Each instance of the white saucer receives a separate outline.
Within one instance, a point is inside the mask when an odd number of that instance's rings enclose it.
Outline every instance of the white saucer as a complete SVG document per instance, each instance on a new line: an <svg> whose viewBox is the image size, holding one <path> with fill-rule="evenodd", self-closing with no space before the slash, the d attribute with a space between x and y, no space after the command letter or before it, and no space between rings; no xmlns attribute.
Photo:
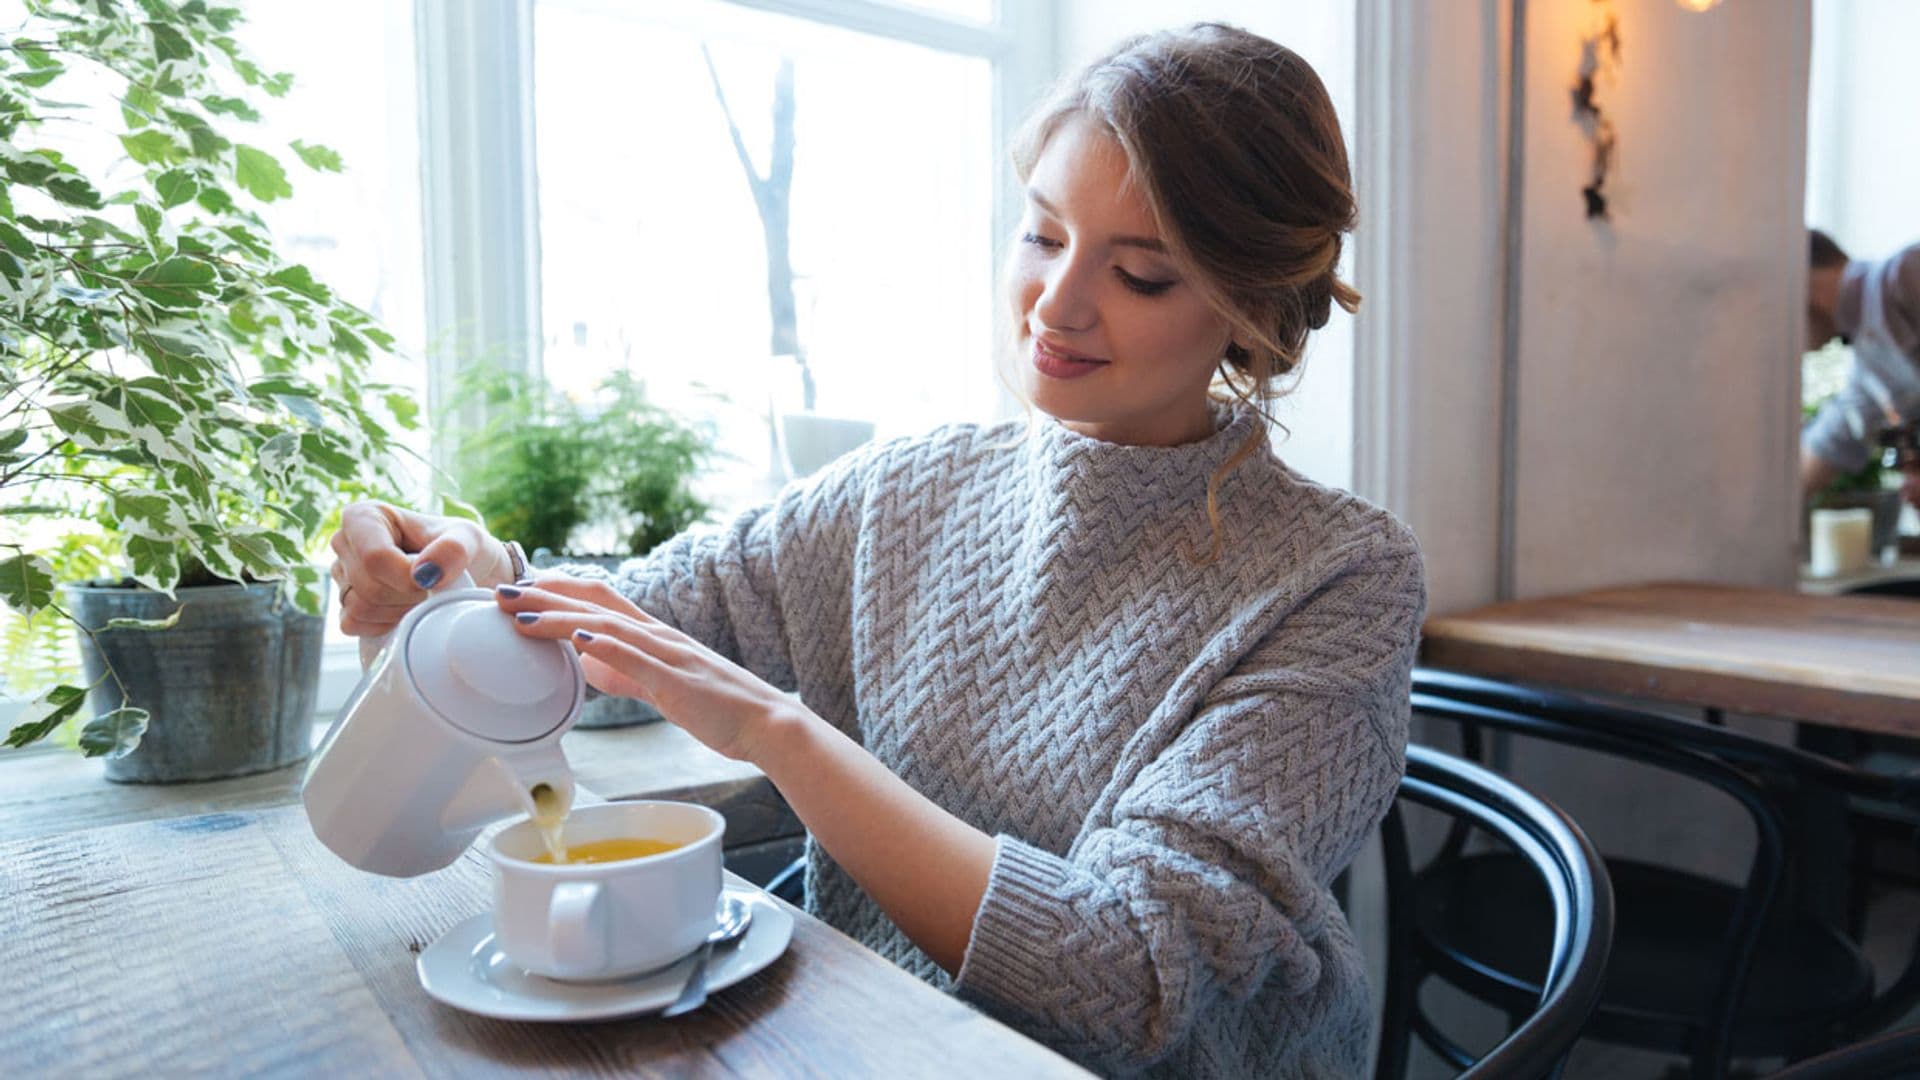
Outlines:
<svg viewBox="0 0 1920 1080"><path fill-rule="evenodd" d="M691 956L662 969L618 981L595 983L558 981L531 974L513 965L501 954L493 937L490 913L480 913L450 928L417 956L416 969L421 985L434 999L466 1011L498 1019L545 1022L606 1020L658 1011L676 999L691 970ZM708 962L708 992L716 992L766 968L787 949L794 925L792 915L761 890L730 875L725 891L750 905L753 920L737 943L716 948Z"/></svg>

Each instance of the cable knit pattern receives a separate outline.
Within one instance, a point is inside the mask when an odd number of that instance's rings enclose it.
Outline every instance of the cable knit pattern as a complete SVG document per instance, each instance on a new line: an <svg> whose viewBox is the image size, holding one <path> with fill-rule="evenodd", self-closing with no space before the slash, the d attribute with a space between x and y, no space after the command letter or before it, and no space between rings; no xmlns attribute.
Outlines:
<svg viewBox="0 0 1920 1080"><path fill-rule="evenodd" d="M1353 495L1311 484L1265 453L1237 466L1219 492L1225 551L1208 566L1207 478L1262 422L1253 412L1219 406L1212 438L1175 448L1124 447L1083 437L1054 422L958 427L865 448L723 529L691 533L620 569L615 583L641 606L804 700L930 799L998 839L996 858L961 973L949 981L821 850L809 850L809 900L820 916L884 955L1103 1074L1184 1076L1357 1076L1364 1068L1371 1015L1360 954L1328 887L1387 809L1401 774L1408 716L1408 679L1425 597L1420 557L1408 529Z"/></svg>

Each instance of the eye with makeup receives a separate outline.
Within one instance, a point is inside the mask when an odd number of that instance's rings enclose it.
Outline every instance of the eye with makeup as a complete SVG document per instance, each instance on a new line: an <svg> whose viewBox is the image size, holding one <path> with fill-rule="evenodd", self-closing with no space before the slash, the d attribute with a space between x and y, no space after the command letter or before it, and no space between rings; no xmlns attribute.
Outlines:
<svg viewBox="0 0 1920 1080"><path fill-rule="evenodd" d="M1113 269L1115 275L1127 289L1137 294L1148 297L1161 295L1178 283L1174 280L1156 280L1139 277L1116 265ZM1046 251L1055 251L1062 247L1063 243L1031 231L1022 231L1021 243L1032 245Z"/></svg>
<svg viewBox="0 0 1920 1080"><path fill-rule="evenodd" d="M1161 295L1173 287L1176 282L1172 280L1152 280L1140 278L1119 267L1115 267L1116 275L1128 289L1140 295L1149 297Z"/></svg>

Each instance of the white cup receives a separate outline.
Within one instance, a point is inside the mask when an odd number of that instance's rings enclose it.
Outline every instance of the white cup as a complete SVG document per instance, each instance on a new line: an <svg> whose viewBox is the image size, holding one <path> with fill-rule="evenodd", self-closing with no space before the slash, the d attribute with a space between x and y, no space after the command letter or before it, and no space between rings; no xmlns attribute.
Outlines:
<svg viewBox="0 0 1920 1080"><path fill-rule="evenodd" d="M717 903L721 892L723 817L712 809L684 802L631 801L575 807L566 823L563 843L569 846L616 838L663 840L682 845L660 854L619 862L553 865L531 861L545 853L542 837L529 819L498 832L486 848L494 866L494 935L507 960L532 973L560 980L611 980L663 967L692 952L715 926Z"/></svg>

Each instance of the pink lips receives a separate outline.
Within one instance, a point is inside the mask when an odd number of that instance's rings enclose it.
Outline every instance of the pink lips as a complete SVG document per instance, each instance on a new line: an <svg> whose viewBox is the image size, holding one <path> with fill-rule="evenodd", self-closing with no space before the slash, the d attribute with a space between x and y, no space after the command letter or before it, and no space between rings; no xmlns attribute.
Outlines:
<svg viewBox="0 0 1920 1080"><path fill-rule="evenodd" d="M1059 379L1073 379L1091 373L1105 366L1107 362L1075 353L1057 346L1052 346L1035 337L1033 341L1032 360L1035 368L1048 377Z"/></svg>

